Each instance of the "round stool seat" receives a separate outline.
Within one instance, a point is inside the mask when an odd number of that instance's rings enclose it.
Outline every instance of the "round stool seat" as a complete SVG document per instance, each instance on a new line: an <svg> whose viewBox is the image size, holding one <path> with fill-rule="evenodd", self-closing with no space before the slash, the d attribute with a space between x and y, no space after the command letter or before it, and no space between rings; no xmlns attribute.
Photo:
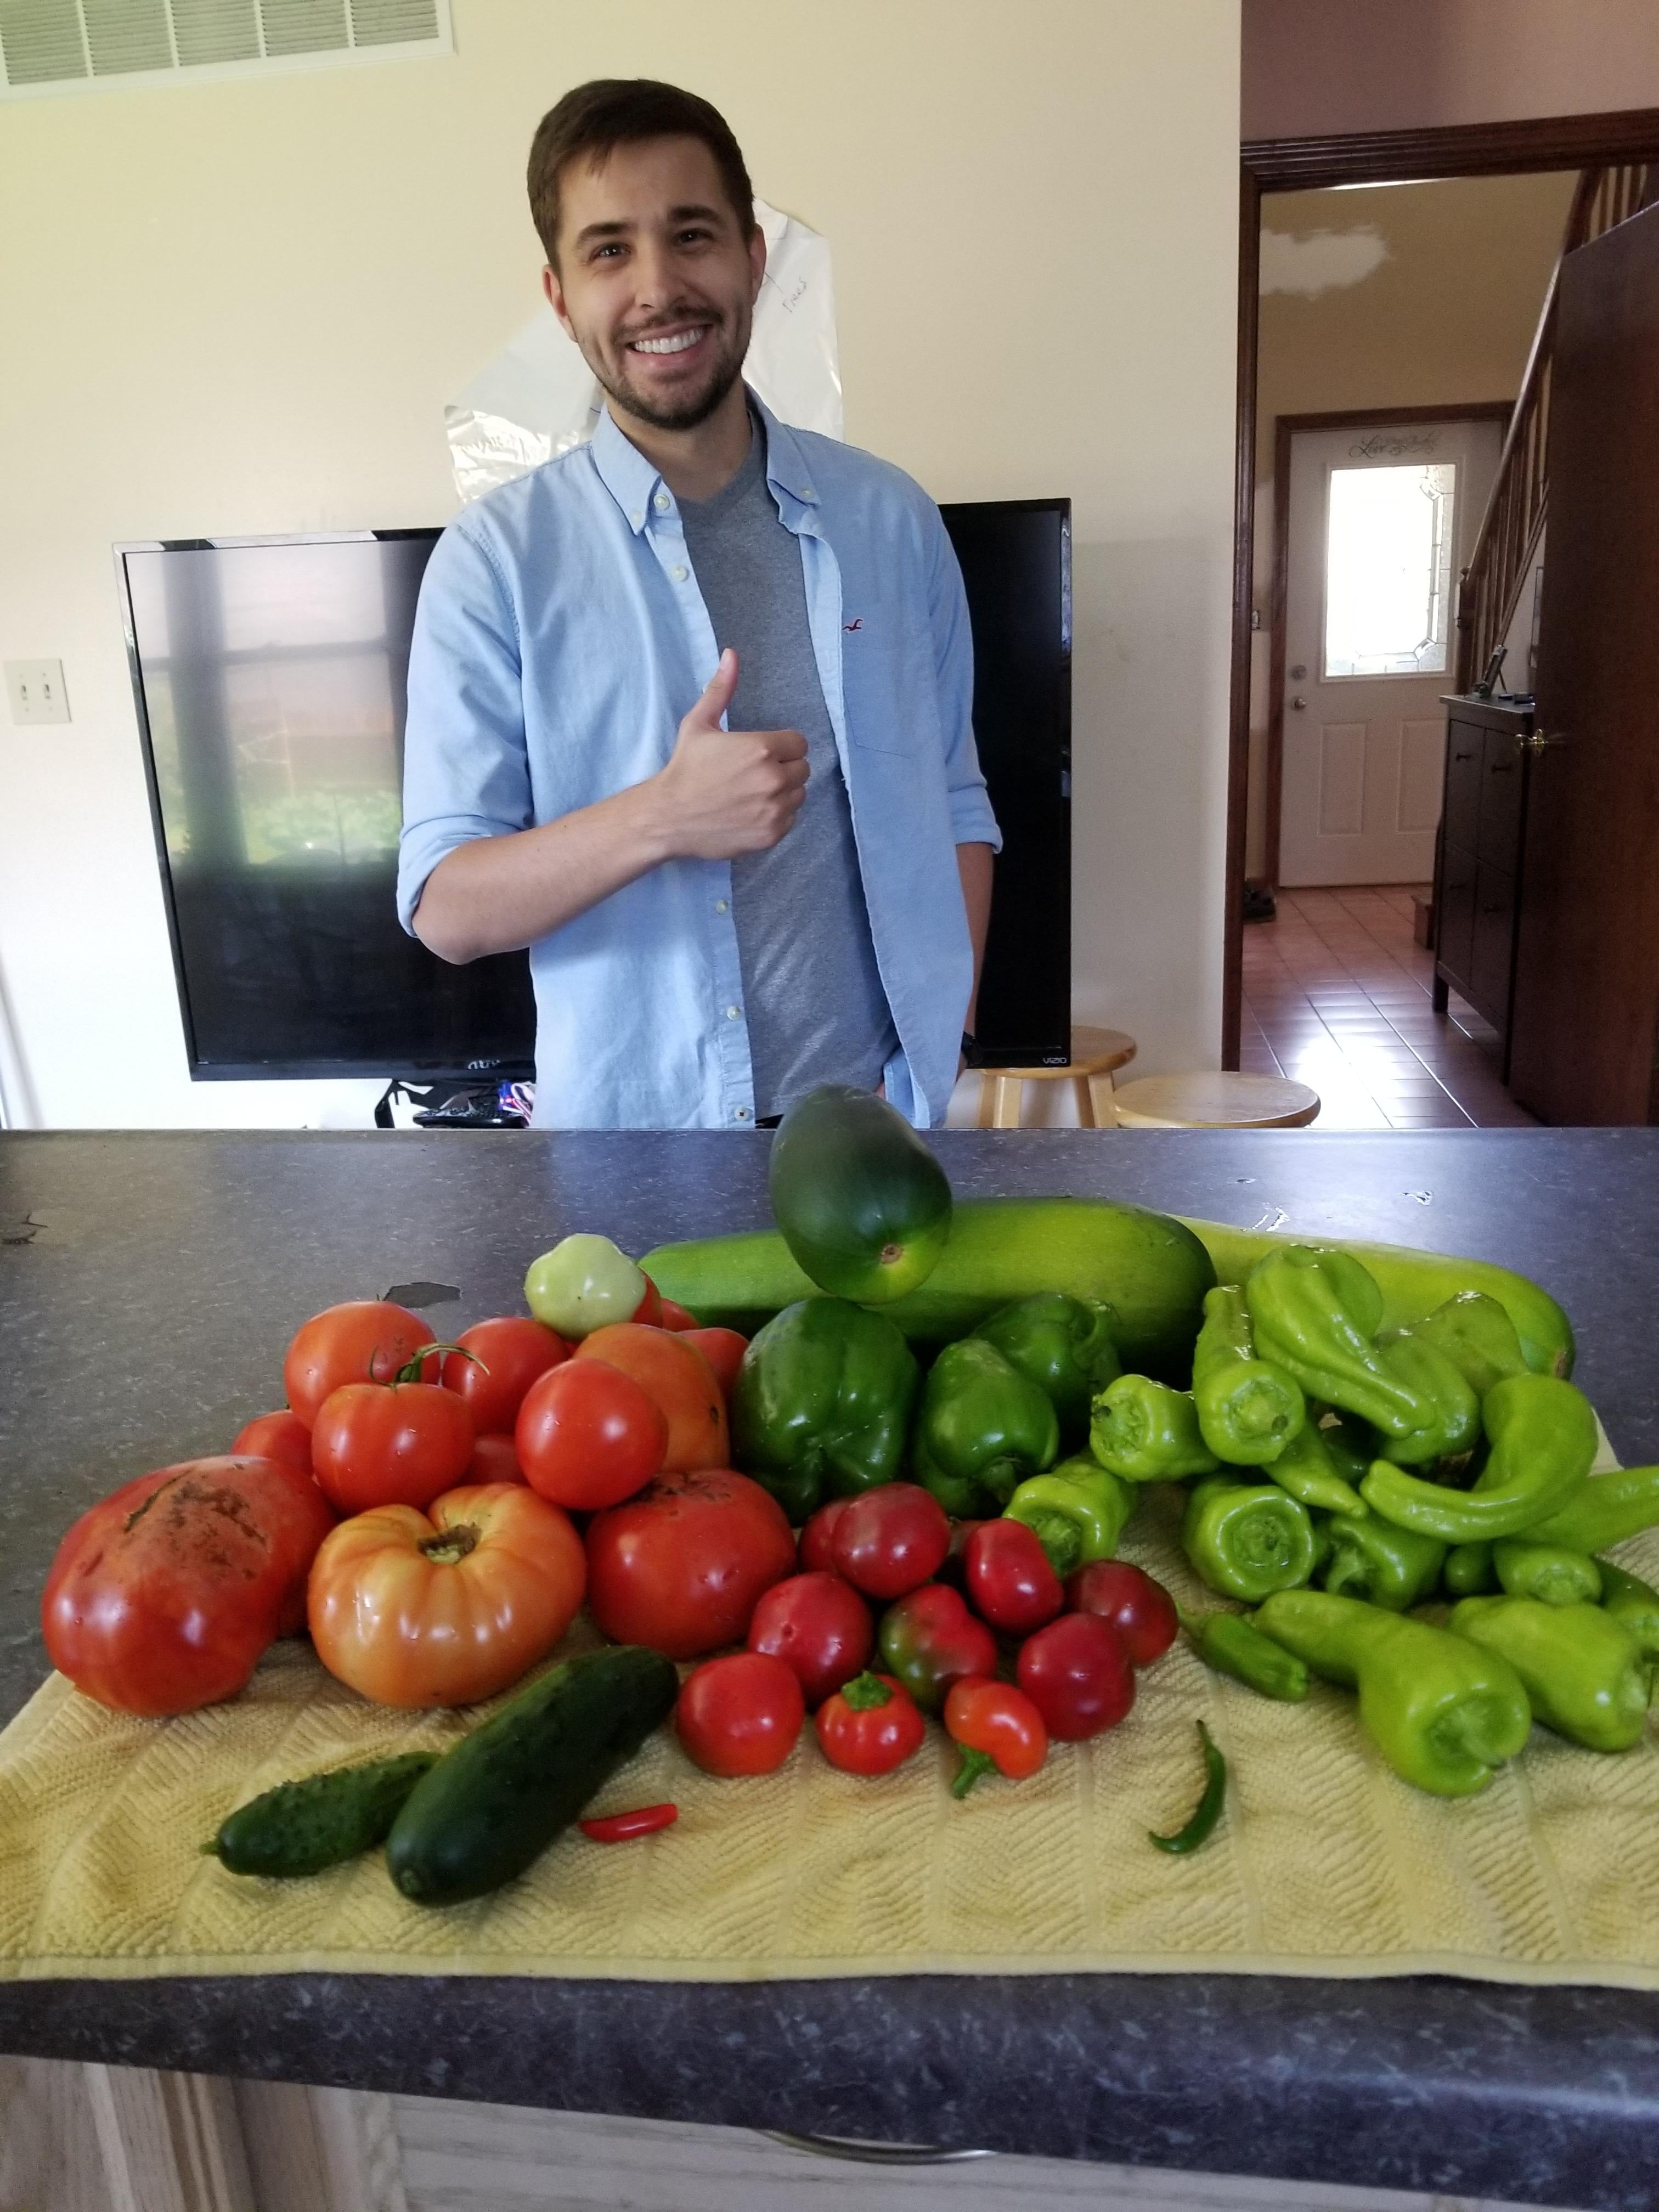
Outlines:
<svg viewBox="0 0 1659 2212"><path fill-rule="evenodd" d="M1312 1122L1321 1109L1320 1095L1306 1085L1281 1077L1223 1071L1198 1071L1192 1073L1142 1078L1115 1091L1112 1101L1120 1126L1156 1127L1300 1127Z"/></svg>
<svg viewBox="0 0 1659 2212"><path fill-rule="evenodd" d="M1027 1082L1070 1082L1073 1087L1080 1127L1112 1127L1113 1072L1133 1060L1138 1048L1135 1038L1118 1030L1074 1024L1070 1032L1070 1063L1061 1066L1040 1066L985 1068L979 1116L980 1127L1019 1127L1024 1085Z"/></svg>

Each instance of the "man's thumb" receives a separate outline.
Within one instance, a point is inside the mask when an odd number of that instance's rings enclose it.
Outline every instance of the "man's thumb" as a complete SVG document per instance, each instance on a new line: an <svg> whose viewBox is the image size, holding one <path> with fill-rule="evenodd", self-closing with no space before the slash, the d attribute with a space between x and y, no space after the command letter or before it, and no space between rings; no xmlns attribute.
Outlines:
<svg viewBox="0 0 1659 2212"><path fill-rule="evenodd" d="M738 677L738 656L732 648L727 647L722 651L715 671L692 711L692 718L698 726L711 728L717 727L734 694Z"/></svg>

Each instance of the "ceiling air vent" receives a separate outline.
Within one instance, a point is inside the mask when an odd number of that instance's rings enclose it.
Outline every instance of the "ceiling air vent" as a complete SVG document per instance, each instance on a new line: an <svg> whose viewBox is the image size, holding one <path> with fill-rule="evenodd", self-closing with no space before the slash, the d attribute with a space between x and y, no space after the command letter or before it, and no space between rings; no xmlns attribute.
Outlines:
<svg viewBox="0 0 1659 2212"><path fill-rule="evenodd" d="M243 75L453 51L449 0L0 0L0 98Z"/></svg>

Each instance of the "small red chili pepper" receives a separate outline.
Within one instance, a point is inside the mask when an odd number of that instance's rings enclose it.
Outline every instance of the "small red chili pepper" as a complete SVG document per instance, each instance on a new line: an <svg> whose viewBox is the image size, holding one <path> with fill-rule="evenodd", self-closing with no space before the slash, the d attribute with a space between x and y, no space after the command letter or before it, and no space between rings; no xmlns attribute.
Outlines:
<svg viewBox="0 0 1659 2212"><path fill-rule="evenodd" d="M1036 1705L1019 1688L984 1676L970 1675L952 1682L946 1696L944 1717L947 1733L963 1752L963 1761L952 1786L952 1796L963 1799L981 1775L994 1771L1013 1781L1026 1778L1042 1766L1048 1751L1048 1733Z"/></svg>
<svg viewBox="0 0 1659 2212"><path fill-rule="evenodd" d="M668 1802L608 1815L580 1820L579 1825L583 1833L593 1841L603 1844L619 1842L654 1833L672 1825L678 1819L678 1805Z"/></svg>

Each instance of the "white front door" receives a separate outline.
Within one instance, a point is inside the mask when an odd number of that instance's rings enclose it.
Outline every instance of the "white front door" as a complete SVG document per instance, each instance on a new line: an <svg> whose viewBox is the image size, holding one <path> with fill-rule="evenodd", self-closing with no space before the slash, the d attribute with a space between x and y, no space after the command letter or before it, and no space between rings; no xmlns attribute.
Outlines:
<svg viewBox="0 0 1659 2212"><path fill-rule="evenodd" d="M1445 711L1440 702L1455 680L1455 596L1495 474L1503 432L1496 422L1471 421L1297 432L1292 436L1290 477L1279 882L1285 886L1426 882L1431 878L1442 789Z"/></svg>

